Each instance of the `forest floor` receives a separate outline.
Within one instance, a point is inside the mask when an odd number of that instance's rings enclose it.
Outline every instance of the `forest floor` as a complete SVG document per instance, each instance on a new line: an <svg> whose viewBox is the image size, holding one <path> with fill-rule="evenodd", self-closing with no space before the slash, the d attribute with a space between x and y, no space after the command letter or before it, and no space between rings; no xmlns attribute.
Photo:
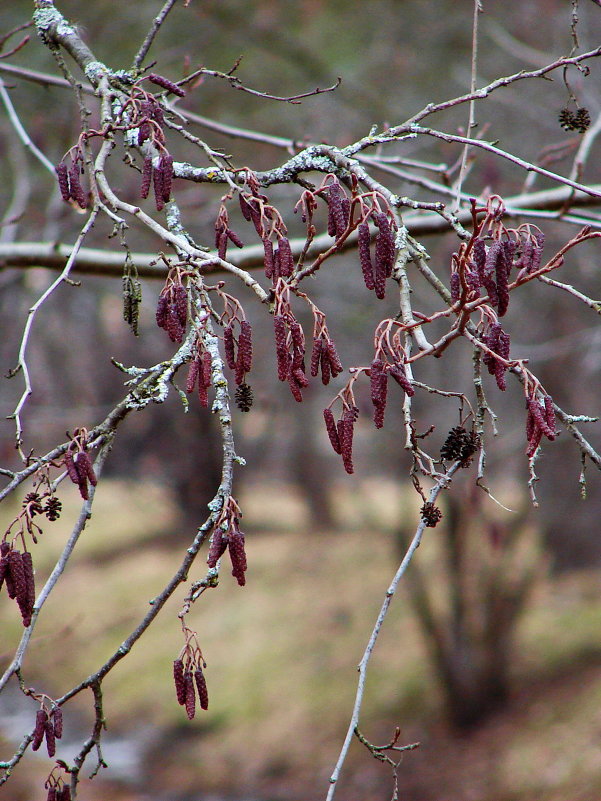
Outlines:
<svg viewBox="0 0 601 801"><path fill-rule="evenodd" d="M357 666L399 556L389 519L369 521L351 513L352 498L344 502L349 517L340 531L307 533L305 512L281 491L269 496L284 498L285 514L271 508L272 525L261 519L266 503L254 492L245 500L249 567L247 587L240 588L225 569L218 588L205 593L190 613L188 624L196 630L206 661L210 708L190 723L176 702L170 670L183 642L177 614L185 594L180 590L142 640L105 681L106 748L107 771L82 786L81 798L90 801L297 801L323 798L347 727L356 688ZM400 801L598 801L601 797L601 586L598 571L552 577L543 569L519 624L512 664L513 691L506 707L468 735L457 736L445 722L440 694L418 626L403 588L394 600L371 662L360 727L371 742L385 743L399 725L402 743L421 742L420 748L406 754L398 772ZM25 682L56 697L98 667L118 646L178 564L186 542L176 531L174 502L161 488L108 481L98 494L98 507L72 564L41 616L25 667ZM392 772L357 742L353 743L337 796L343 801L389 801L393 790ZM0 797L16 801L44 799L43 782L52 763L39 751L0 790ZM65 709L65 737L56 755L69 761L90 729L91 697L86 693ZM6 758L35 716L35 704L15 693L18 714L0 706L0 759ZM76 497L67 500L62 520L49 525L34 552L39 582L49 573L64 537ZM19 635L18 611L3 593L0 604L1 662L4 666ZM416 556L438 581L436 534L431 532ZM203 560L189 578L201 579ZM372 495L379 491L375 485L363 488Z"/></svg>

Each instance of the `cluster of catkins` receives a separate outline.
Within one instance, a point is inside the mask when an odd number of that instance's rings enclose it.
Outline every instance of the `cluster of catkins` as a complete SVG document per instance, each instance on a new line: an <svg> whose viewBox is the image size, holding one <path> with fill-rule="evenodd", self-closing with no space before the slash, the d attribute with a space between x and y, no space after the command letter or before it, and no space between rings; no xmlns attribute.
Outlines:
<svg viewBox="0 0 601 801"><path fill-rule="evenodd" d="M278 378L282 382L287 381L294 399L298 402L302 401L302 389L307 387L309 383L305 371L305 339L302 327L290 312L282 314L275 314L273 319L277 362Z"/></svg>
<svg viewBox="0 0 601 801"><path fill-rule="evenodd" d="M545 395L542 399L542 404L537 398L535 393L526 399L527 416L526 427L526 437L528 441L526 455L530 458L534 455L539 445L543 435L552 441L556 438L555 425L555 413L552 399L549 395Z"/></svg>
<svg viewBox="0 0 601 801"><path fill-rule="evenodd" d="M152 156L147 156L144 160L142 171L142 180L140 188L140 194L143 199L147 198L149 194L151 184L152 182L157 211L161 211L169 200L171 196L172 183L174 174L173 171L173 157L167 152L163 152L155 164Z"/></svg>
<svg viewBox="0 0 601 801"><path fill-rule="evenodd" d="M236 247L240 248L244 247L244 243L236 233L230 228L227 210L222 203L215 224L215 245L219 258L226 259L228 242L231 241Z"/></svg>
<svg viewBox="0 0 601 801"><path fill-rule="evenodd" d="M9 598L16 600L22 617L23 624L26 628L30 625L35 601L35 586L33 564L30 551L20 552L4 540L0 545L0 590L5 583Z"/></svg>
<svg viewBox="0 0 601 801"><path fill-rule="evenodd" d="M63 731L63 723L62 710L57 706L53 706L49 714L47 710L42 706L36 714L36 725L33 733L32 746L32 750L37 751L45 739L49 758L54 756L56 749L56 739L61 739Z"/></svg>
<svg viewBox="0 0 601 801"><path fill-rule="evenodd" d="M358 225L358 254L365 284L368 290L374 290L377 298L382 300L385 296L386 280L391 276L394 264L395 248L395 234L386 212L374 211L370 214L378 230L375 240L375 248L373 262L371 254L371 236L369 224L367 220Z"/></svg>
<svg viewBox="0 0 601 801"><path fill-rule="evenodd" d="M88 483L95 487L97 483L97 478L94 471L90 455L84 450L78 450L74 452L75 444L73 443L66 452L64 458L64 463L68 475L72 482L78 486L81 495L84 500L88 500L89 496L89 490Z"/></svg>
<svg viewBox="0 0 601 801"><path fill-rule="evenodd" d="M218 525L213 532L207 558L208 568L215 568L219 559L228 550L232 568L232 573L240 586L244 586L246 582L245 573L247 569L247 562L245 548L245 536L239 527L238 517L232 517Z"/></svg>
<svg viewBox="0 0 601 801"><path fill-rule="evenodd" d="M327 330L323 330L319 337L314 337L310 360L310 373L312 377L317 377L320 371L323 385L327 385L332 377L336 377L344 370L334 343L329 336Z"/></svg>
<svg viewBox="0 0 601 801"><path fill-rule="evenodd" d="M197 387L197 392L201 407L208 408L208 389L211 385L212 360L209 352L198 349L195 358L190 362L186 382L186 391L189 395L193 392L195 387Z"/></svg>
<svg viewBox="0 0 601 801"><path fill-rule="evenodd" d="M373 417L376 428L382 428L384 424L384 419L387 400L387 394L388 376L391 375L407 396L412 397L415 392L406 374L404 365L401 361L393 364L386 362L379 358L375 358L372 362L369 371L371 395L371 399L374 407L374 413Z"/></svg>
<svg viewBox="0 0 601 801"><path fill-rule="evenodd" d="M83 188L81 181L81 176L84 172L83 165L83 156L78 147L72 157L70 168L63 159L55 168L62 198L66 202L73 200L79 205L81 209L86 209L88 205L88 195Z"/></svg>
<svg viewBox="0 0 601 801"><path fill-rule="evenodd" d="M232 323L230 323L224 328L223 335L225 360L228 366L234 372L236 385L241 386L245 381L245 375L251 371L253 350L252 349L252 328L250 322L243 320L240 323L240 330L237 341L235 337Z"/></svg>
<svg viewBox="0 0 601 801"><path fill-rule="evenodd" d="M276 283L279 277L288 277L292 275L294 268L294 260L289 240L286 234L286 229L280 218L274 226L277 213L269 203L267 197L258 191L258 187L253 180L249 185L250 193L239 193L239 200L241 212L245 219L252 222L258 235L262 239L264 250L264 269L266 277ZM228 238L237 244L237 237L227 228L227 235L223 241L227 243ZM272 234L272 228L278 239L276 248L271 238Z"/></svg>
<svg viewBox="0 0 601 801"><path fill-rule="evenodd" d="M196 710L196 693L198 693L198 698L201 709L207 710L209 701L206 682L203 671L200 665L195 665L189 660L185 665L183 659L179 659L174 660L173 667L174 680L177 698L179 704L185 707L187 715L190 720L194 718Z"/></svg>
<svg viewBox="0 0 601 801"><path fill-rule="evenodd" d="M48 792L46 801L71 801L71 792L69 784L55 784L48 788Z"/></svg>
<svg viewBox="0 0 601 801"><path fill-rule="evenodd" d="M345 405L338 421L335 421L333 414L330 408L326 408L323 413L327 433L334 452L342 456L343 466L347 473L352 474L354 470L352 455L354 429L354 425L359 415L359 409L355 406Z"/></svg>
<svg viewBox="0 0 601 801"><path fill-rule="evenodd" d="M173 342L181 343L184 337L188 316L188 297L185 287L180 283L169 282L162 290L159 297L156 312L156 321L158 326L166 331Z"/></svg>

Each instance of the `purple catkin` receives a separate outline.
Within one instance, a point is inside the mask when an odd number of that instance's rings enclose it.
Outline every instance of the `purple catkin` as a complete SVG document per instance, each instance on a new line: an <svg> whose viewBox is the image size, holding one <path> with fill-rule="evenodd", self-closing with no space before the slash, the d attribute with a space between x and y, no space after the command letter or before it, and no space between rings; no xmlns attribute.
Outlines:
<svg viewBox="0 0 601 801"><path fill-rule="evenodd" d="M45 725L45 733L47 753L50 758L54 757L56 750L55 736L54 729L52 722L47 718Z"/></svg>
<svg viewBox="0 0 601 801"><path fill-rule="evenodd" d="M69 170L69 187L70 195L78 204L82 209L86 209L88 204L88 200L85 192L82 186L80 178L80 169L79 160L74 160Z"/></svg>
<svg viewBox="0 0 601 801"><path fill-rule="evenodd" d="M283 277L289 277L292 273L294 269L294 261L288 237L282 236L278 238L278 249L279 271L279 275Z"/></svg>
<svg viewBox="0 0 601 801"><path fill-rule="evenodd" d="M48 716L45 709L42 708L37 711L35 728L33 733L32 750L36 751L39 749L44 738L46 724L48 720Z"/></svg>
<svg viewBox="0 0 601 801"><path fill-rule="evenodd" d="M488 294L490 304L496 308L499 302L497 288L493 275L496 274L496 269L498 260L502 255L502 250L501 243L495 240L490 246L486 255L485 267L482 282Z"/></svg>
<svg viewBox="0 0 601 801"><path fill-rule="evenodd" d="M351 215L351 209L352 205L350 199L345 195L343 195L341 202L342 213L343 217L342 218L344 225L344 229L340 232L343 233L346 229L350 221Z"/></svg>
<svg viewBox="0 0 601 801"><path fill-rule="evenodd" d="M407 396L411 397L416 393L405 371L404 365L400 364L393 364L389 369L389 373L394 380L399 384Z"/></svg>
<svg viewBox="0 0 601 801"><path fill-rule="evenodd" d="M165 327L169 313L169 300L167 291L163 289L158 299L157 307L155 316L157 324L160 328L165 328Z"/></svg>
<svg viewBox="0 0 601 801"><path fill-rule="evenodd" d="M508 287L509 275L512 264L513 254L512 242L507 241L500 244L500 252L496 262L496 285L498 301L498 306L497 310L499 317L504 316L507 311L509 304L509 291Z"/></svg>
<svg viewBox="0 0 601 801"><path fill-rule="evenodd" d="M185 329L180 320L174 303L170 303L168 314L164 327L169 336L171 341L173 342L182 343Z"/></svg>
<svg viewBox="0 0 601 801"><path fill-rule="evenodd" d="M177 700L180 705L184 705L185 702L186 692L184 676L184 670L183 661L180 659L175 659L173 665L173 674Z"/></svg>
<svg viewBox="0 0 601 801"><path fill-rule="evenodd" d="M470 292L475 293L479 296L480 294L480 289L481 285L480 276L477 270L473 269L465 272L465 280Z"/></svg>
<svg viewBox="0 0 601 801"><path fill-rule="evenodd" d="M539 428L544 435L550 440L555 440L555 430L549 426L546 417L546 409L542 407L537 399L534 396L527 399L527 404L530 411L535 422L535 426Z"/></svg>
<svg viewBox="0 0 601 801"><path fill-rule="evenodd" d="M17 550L13 549L7 554L8 564L8 569L14 590L14 594L9 593L9 597L16 599L20 608L27 603L27 585L24 566L23 567L22 554ZM7 582L7 590L8 588L8 580Z"/></svg>
<svg viewBox="0 0 601 801"><path fill-rule="evenodd" d="M264 267L265 275L268 279L272 278L274 265L274 258L273 243L268 239L263 239L264 253Z"/></svg>
<svg viewBox="0 0 601 801"><path fill-rule="evenodd" d="M527 458L532 458L534 455L540 443L543 434L542 430L535 425L534 430L528 442L528 446L526 452Z"/></svg>
<svg viewBox="0 0 601 801"><path fill-rule="evenodd" d="M168 152L162 155L160 162L160 166L162 173L162 198L165 203L170 200L173 177L173 157Z"/></svg>
<svg viewBox="0 0 601 801"><path fill-rule="evenodd" d="M71 196L69 188L68 168L62 160L55 168L55 171L57 175L58 183L62 198L65 202L69 201Z"/></svg>
<svg viewBox="0 0 601 801"><path fill-rule="evenodd" d="M328 338L325 343L332 376L335 377L342 372L344 369L333 341Z"/></svg>
<svg viewBox="0 0 601 801"><path fill-rule="evenodd" d="M374 272L374 289L377 298L381 300L385 298L386 286L386 278L385 265L381 258L379 260L376 253Z"/></svg>
<svg viewBox="0 0 601 801"><path fill-rule="evenodd" d="M324 385L328 385L331 377L331 366L328 352L326 347L322 347L320 358L320 362L322 378L322 382Z"/></svg>
<svg viewBox="0 0 601 801"><path fill-rule="evenodd" d="M137 142L138 146L142 146L144 142L150 138L152 133L152 126L149 120L145 118L140 121L138 128ZM142 107L142 113L145 113Z"/></svg>
<svg viewBox="0 0 601 801"><path fill-rule="evenodd" d="M310 384L303 370L299 366L299 368L292 369L291 374L293 376L300 388L305 388Z"/></svg>
<svg viewBox="0 0 601 801"><path fill-rule="evenodd" d="M312 377L318 376L321 354L324 342L323 342L322 338L313 337L313 342L310 360L310 373Z"/></svg>
<svg viewBox="0 0 601 801"><path fill-rule="evenodd" d="M275 284L280 275L280 255L279 248L275 248L273 254L273 260L271 274L272 279L274 284Z"/></svg>
<svg viewBox="0 0 601 801"><path fill-rule="evenodd" d="M451 299L453 303L458 301L460 297L461 291L461 284L460 277L458 272L452 272L450 278Z"/></svg>
<svg viewBox="0 0 601 801"><path fill-rule="evenodd" d="M194 678L198 694L201 709L207 710L209 701L206 681L202 670L199 666L194 673Z"/></svg>
<svg viewBox="0 0 601 801"><path fill-rule="evenodd" d="M542 256L545 239L545 236L541 231L535 235L536 244L533 246L532 255L528 272L535 272L540 268L542 261Z"/></svg>
<svg viewBox="0 0 601 801"><path fill-rule="evenodd" d="M235 528L229 535L228 547L232 568L232 575L236 578L239 585L244 587L245 583L245 572L247 568L247 563L244 542L244 534Z"/></svg>
<svg viewBox="0 0 601 801"><path fill-rule="evenodd" d="M182 88L168 79L160 75L151 72L147 77L148 80L153 83L180 97L184 97L186 93Z"/></svg>
<svg viewBox="0 0 601 801"><path fill-rule="evenodd" d="M278 378L281 382L287 380L290 369L291 359L286 343L287 339L287 333L286 324L284 318L279 315L274 315L274 324L276 351L278 370Z"/></svg>
<svg viewBox="0 0 601 801"><path fill-rule="evenodd" d="M209 403L208 402L208 394L207 387L203 385L200 381L197 388L197 394L199 402L202 408L208 408Z"/></svg>
<svg viewBox="0 0 601 801"><path fill-rule="evenodd" d="M61 796L59 800L57 797L57 801L71 801L71 793L70 786L66 784L64 784L61 791Z"/></svg>
<svg viewBox="0 0 601 801"><path fill-rule="evenodd" d="M239 192L238 195L241 212L245 220L250 221L252 216L251 211L251 207L241 192Z"/></svg>
<svg viewBox="0 0 601 801"><path fill-rule="evenodd" d="M5 579L8 569L8 561L5 555L0 557L0 589L1 589Z"/></svg>
<svg viewBox="0 0 601 801"><path fill-rule="evenodd" d="M57 789L56 787L52 787L48 789L48 792L46 801L58 801L57 796ZM62 797L62 792L61 794L61 799Z"/></svg>
<svg viewBox="0 0 601 801"><path fill-rule="evenodd" d="M97 479L90 456L85 450L78 455L77 466L78 473L94 486L97 486Z"/></svg>
<svg viewBox="0 0 601 801"><path fill-rule="evenodd" d="M337 180L329 185L327 198L328 208L328 234L338 239L345 231L347 227L347 215L344 208L342 190L340 185Z"/></svg>
<svg viewBox="0 0 601 801"><path fill-rule="evenodd" d="M62 709L58 706L53 708L51 713L52 723L54 731L55 736L58 740L62 738L63 730L63 718Z"/></svg>
<svg viewBox="0 0 601 801"><path fill-rule="evenodd" d="M343 412L341 421L339 421L338 431L341 445L341 453L344 467L346 472L351 475L354 471L354 467L352 459L352 451L354 427L354 423L356 418L354 410L348 409Z"/></svg>
<svg viewBox="0 0 601 801"><path fill-rule="evenodd" d="M341 447L336 425L331 409L327 408L323 413L327 433L333 449L337 454L341 454Z"/></svg>
<svg viewBox="0 0 601 801"><path fill-rule="evenodd" d="M35 601L35 582L32 558L30 552L26 551L22 553L22 562L26 585L26 591L22 604L19 600L19 606L23 620L23 624L26 628L30 625Z"/></svg>
<svg viewBox="0 0 601 801"><path fill-rule="evenodd" d="M292 371L289 371L287 378L289 385L291 393L296 401L300 403L303 400L301 391L301 387L298 382Z"/></svg>
<svg viewBox="0 0 601 801"><path fill-rule="evenodd" d="M211 355L208 351L204 351L202 355L199 359L199 383L202 382L203 386L208 389L212 383L212 360Z"/></svg>
<svg viewBox="0 0 601 801"><path fill-rule="evenodd" d="M174 309L180 324L185 327L187 323L188 313L188 295L184 285L178 284L173 287L172 293Z"/></svg>
<svg viewBox="0 0 601 801"><path fill-rule="evenodd" d="M214 531L212 535L210 545L207 556L207 563L210 568L215 568L219 559L221 558L227 547L227 538L224 537L222 528L218 527Z"/></svg>
<svg viewBox="0 0 601 801"><path fill-rule="evenodd" d="M228 234L226 230L221 230L218 234L216 238L216 244L218 256L220 259L225 260L227 255Z"/></svg>
<svg viewBox="0 0 601 801"><path fill-rule="evenodd" d="M195 715L196 700L193 676L191 670L186 670L184 675L185 691L185 701L184 705L188 719L193 719Z"/></svg>
<svg viewBox="0 0 601 801"><path fill-rule="evenodd" d="M199 372L199 363L196 357L189 365L187 377L186 382L186 393L191 394L195 387Z"/></svg>
<svg viewBox="0 0 601 801"><path fill-rule="evenodd" d="M142 174L142 181L140 189L140 195L145 200L148 196L152 179L153 169L152 158L149 156L144 159Z"/></svg>
<svg viewBox="0 0 601 801"><path fill-rule="evenodd" d="M387 214L383 212L379 212L373 214L375 223L379 230L376 240L375 247L375 251L376 275L379 269L383 270L386 278L391 277L394 262L395 244L394 235Z"/></svg>
<svg viewBox="0 0 601 801"><path fill-rule="evenodd" d="M223 334L224 348L224 352L227 365L233 371L236 367L235 347L233 329L232 324L228 324L224 329Z"/></svg>
<svg viewBox="0 0 601 801"><path fill-rule="evenodd" d="M484 240L478 238L474 240L472 251L472 257L476 270L479 274L481 285L483 285L484 276L486 261L486 246Z"/></svg>
<svg viewBox="0 0 601 801"><path fill-rule="evenodd" d="M153 171L153 187L156 207L157 211L161 211L164 207L165 203L163 195L163 182L164 176L160 161Z"/></svg>
<svg viewBox="0 0 601 801"><path fill-rule="evenodd" d="M244 372L250 372L252 363L252 328L250 323L246 320L242 320L240 324L240 333L238 341L238 360L241 364L242 368Z"/></svg>
<svg viewBox="0 0 601 801"><path fill-rule="evenodd" d="M239 248L243 248L244 244L240 237L232 230L228 227L226 231L227 236L232 242L235 246Z"/></svg>
<svg viewBox="0 0 601 801"><path fill-rule="evenodd" d="M387 397L387 373L381 359L374 359L371 365L370 372L370 381L371 397L374 408L374 423L377 428L382 428L384 423L384 419Z"/></svg>
<svg viewBox="0 0 601 801"><path fill-rule="evenodd" d="M292 340L293 346L304 354L305 348L305 340L302 327L294 317L290 316L288 323Z"/></svg>
<svg viewBox="0 0 601 801"><path fill-rule="evenodd" d="M303 373L305 370L305 358L304 360L305 353L304 348L300 348L295 344L293 342L293 347L291 369L292 370L300 369Z"/></svg>
<svg viewBox="0 0 601 801"><path fill-rule="evenodd" d="M526 439L529 443L536 428L536 423L534 418L531 412L527 402L526 403L527 412L526 425Z"/></svg>
<svg viewBox="0 0 601 801"><path fill-rule="evenodd" d="M374 290L374 275L370 252L370 244L371 238L369 226L368 222L363 222L358 227L358 251L360 264L366 288L369 290Z"/></svg>
<svg viewBox="0 0 601 801"><path fill-rule="evenodd" d="M76 468L74 461L73 454L71 450L67 450L64 456L64 464L68 475L71 481L76 484L79 484L80 480L79 474Z"/></svg>
<svg viewBox="0 0 601 801"><path fill-rule="evenodd" d="M544 395L544 403L545 409L544 411L547 424L552 431L555 432L555 411L553 401L550 395Z"/></svg>

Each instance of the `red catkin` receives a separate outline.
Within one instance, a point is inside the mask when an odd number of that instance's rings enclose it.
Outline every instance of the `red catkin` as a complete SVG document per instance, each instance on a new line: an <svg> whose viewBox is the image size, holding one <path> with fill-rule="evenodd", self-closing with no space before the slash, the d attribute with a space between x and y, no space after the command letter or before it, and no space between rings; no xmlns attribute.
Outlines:
<svg viewBox="0 0 601 801"><path fill-rule="evenodd" d="M152 157L148 156L144 160L142 172L142 180L140 188L140 195L144 200L148 197L152 179L153 170Z"/></svg>
<svg viewBox="0 0 601 801"><path fill-rule="evenodd" d="M71 196L69 188L68 169L65 163L62 161L54 168L57 175L58 183L62 198L65 202L69 201Z"/></svg>
<svg viewBox="0 0 601 801"><path fill-rule="evenodd" d="M147 77L148 80L153 83L180 97L184 97L186 93L182 88L163 76L151 72Z"/></svg>
<svg viewBox="0 0 601 801"><path fill-rule="evenodd" d="M195 387L198 376L199 370L199 365L198 360L196 357L189 365L187 377L186 382L186 392L189 394L193 392Z"/></svg>
<svg viewBox="0 0 601 801"><path fill-rule="evenodd" d="M36 725L33 733L32 750L37 751L40 747L45 735L45 728L48 717L46 710L42 708L36 712Z"/></svg>
<svg viewBox="0 0 601 801"><path fill-rule="evenodd" d="M202 670L199 666L194 673L194 678L198 694L201 709L207 710L209 701L206 681Z"/></svg>
<svg viewBox="0 0 601 801"><path fill-rule="evenodd" d="M233 371L236 367L236 361L233 328L230 323L224 329L223 335L224 343L224 352L227 365Z"/></svg>
<svg viewBox="0 0 601 801"><path fill-rule="evenodd" d="M232 566L232 574L236 579L240 586L244 586L246 582L245 577L245 572L247 569L247 564L244 541L244 534L236 528L228 534L228 546L229 554Z"/></svg>
<svg viewBox="0 0 601 801"><path fill-rule="evenodd" d="M323 340L314 336L310 360L310 373L312 377L318 376L321 354L323 344Z"/></svg>
<svg viewBox="0 0 601 801"><path fill-rule="evenodd" d="M333 449L337 454L341 454L341 446L335 421L331 409L327 408L323 413L327 433Z"/></svg>
<svg viewBox="0 0 601 801"><path fill-rule="evenodd" d="M224 535L222 528L218 527L213 532L209 549L207 556L207 563L210 568L215 568L218 561L226 550L228 544L227 539Z"/></svg>
<svg viewBox="0 0 601 801"><path fill-rule="evenodd" d="M250 323L246 320L242 320L240 324L240 333L238 341L238 359L244 372L250 372L252 363L252 328Z"/></svg>
<svg viewBox="0 0 601 801"><path fill-rule="evenodd" d="M195 715L195 709L196 703L194 683L192 672L188 670L184 673L185 695L185 701L184 705L188 719L193 719Z"/></svg>
<svg viewBox="0 0 601 801"><path fill-rule="evenodd" d="M399 384L407 396L411 397L416 393L405 371L404 365L400 364L393 364L389 369L389 373L394 380Z"/></svg>
<svg viewBox="0 0 601 801"><path fill-rule="evenodd" d="M358 227L358 250L359 258L365 285L368 290L373 290L375 286L373 268L370 252L370 244L371 238L369 226L368 222L363 222Z"/></svg>

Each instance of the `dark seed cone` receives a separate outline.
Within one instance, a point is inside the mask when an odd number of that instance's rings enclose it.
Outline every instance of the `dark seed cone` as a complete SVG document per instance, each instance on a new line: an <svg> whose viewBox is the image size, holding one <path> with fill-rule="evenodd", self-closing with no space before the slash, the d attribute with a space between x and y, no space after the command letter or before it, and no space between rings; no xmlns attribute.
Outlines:
<svg viewBox="0 0 601 801"><path fill-rule="evenodd" d="M180 705L184 705L186 698L186 690L184 676L184 669L182 659L175 659L173 665L173 673L176 692L177 700Z"/></svg>
<svg viewBox="0 0 601 801"><path fill-rule="evenodd" d="M558 117L559 123L562 128L567 131L575 130L576 126L573 112L567 108L563 108L559 113Z"/></svg>
<svg viewBox="0 0 601 801"><path fill-rule="evenodd" d="M52 709L51 716L54 732L56 739L61 739L63 732L63 716L62 709L57 706Z"/></svg>
<svg viewBox="0 0 601 801"><path fill-rule="evenodd" d="M578 109L573 118L573 123L576 130L580 133L585 133L589 127L591 123L591 119L590 114L587 108L583 107Z"/></svg>
<svg viewBox="0 0 601 801"><path fill-rule="evenodd" d="M37 751L40 747L45 735L45 729L48 718L47 713L45 709L39 709L36 714L36 723L33 735L32 746L31 744L32 750Z"/></svg>
<svg viewBox="0 0 601 801"><path fill-rule="evenodd" d="M432 502L427 502L422 505L420 512L421 516L427 527L435 527L442 518L442 513Z"/></svg>
<svg viewBox="0 0 601 801"><path fill-rule="evenodd" d="M47 753L50 758L54 757L56 750L56 746L54 728L52 722L47 718L45 725L45 733Z"/></svg>
<svg viewBox="0 0 601 801"><path fill-rule="evenodd" d="M247 383L242 383L237 388L235 392L235 401L240 411L245 412L249 412L253 404L254 399L251 387Z"/></svg>
<svg viewBox="0 0 601 801"><path fill-rule="evenodd" d="M389 369L389 373L394 380L399 384L407 396L411 397L416 393L405 371L404 365L400 364L393 364Z"/></svg>
<svg viewBox="0 0 601 801"><path fill-rule="evenodd" d="M235 370L236 366L236 361L233 328L230 324L225 327L223 332L224 346L224 352L226 363L231 370Z"/></svg>
<svg viewBox="0 0 601 801"><path fill-rule="evenodd" d="M196 704L195 690L193 676L191 671L187 670L184 675L185 691L185 702L184 704L187 716L190 720L194 718L196 709L195 710Z"/></svg>
<svg viewBox="0 0 601 801"><path fill-rule="evenodd" d="M62 161L54 168L57 175L58 183L62 198L65 202L69 201L71 197L69 187L68 169L65 163Z"/></svg>
<svg viewBox="0 0 601 801"><path fill-rule="evenodd" d="M198 358L195 358L189 365L187 377L186 382L186 393L191 394L194 390L198 378L199 370L199 365Z"/></svg>
<svg viewBox="0 0 601 801"><path fill-rule="evenodd" d="M144 159L142 174L142 180L140 188L140 195L144 200L148 197L152 180L153 169L152 158L149 156Z"/></svg>
<svg viewBox="0 0 601 801"><path fill-rule="evenodd" d="M480 438L476 432L468 432L463 426L456 426L450 432L441 449L441 458L446 461L460 461L463 468L468 467L472 460L473 455L479 450L481 443Z"/></svg>
<svg viewBox="0 0 601 801"><path fill-rule="evenodd" d="M323 344L323 339L314 337L313 342L310 360L310 373L312 377L318 376L321 355Z"/></svg>
<svg viewBox="0 0 601 801"><path fill-rule="evenodd" d="M331 409L327 408L323 413L327 433L333 449L337 454L341 454L341 446L334 417Z"/></svg>
<svg viewBox="0 0 601 801"><path fill-rule="evenodd" d="M244 544L244 535L239 530L235 530L229 533L228 542L228 547L232 568L232 574L236 579L240 586L244 586L246 582L244 574L247 568L247 563Z"/></svg>
<svg viewBox="0 0 601 801"><path fill-rule="evenodd" d="M228 542L226 537L224 537L223 530L219 527L214 530L212 535L209 550L207 556L207 565L211 568L215 568L218 561L226 550Z"/></svg>
<svg viewBox="0 0 601 801"><path fill-rule="evenodd" d="M155 84L180 97L184 97L186 93L182 88L168 79L160 75L151 72L147 77L149 81Z"/></svg>
<svg viewBox="0 0 601 801"><path fill-rule="evenodd" d="M368 222L363 222L358 227L358 254L365 285L368 290L374 290L374 274L370 251L370 246L371 238L369 226Z"/></svg>
<svg viewBox="0 0 601 801"><path fill-rule="evenodd" d="M238 362L240 362L243 372L250 372L252 364L252 330L251 325L247 320L243 320L240 325L241 330L238 341Z"/></svg>
<svg viewBox="0 0 601 801"><path fill-rule="evenodd" d="M206 681L202 670L199 666L194 673L194 678L198 694L201 709L207 710L209 701Z"/></svg>

